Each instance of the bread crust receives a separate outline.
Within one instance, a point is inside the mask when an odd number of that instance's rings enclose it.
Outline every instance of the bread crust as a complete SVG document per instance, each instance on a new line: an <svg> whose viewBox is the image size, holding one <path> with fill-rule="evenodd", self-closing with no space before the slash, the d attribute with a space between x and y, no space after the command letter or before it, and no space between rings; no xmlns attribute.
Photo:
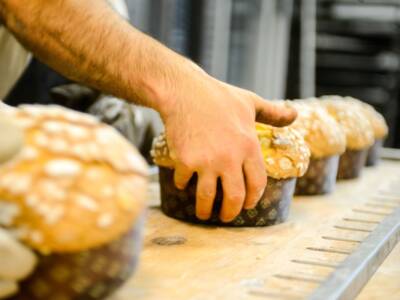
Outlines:
<svg viewBox="0 0 400 300"><path fill-rule="evenodd" d="M289 127L278 128L263 124L257 122L256 130L264 159L266 171L269 176L276 179L283 179L302 176L306 171L308 166L310 155L310 151L301 134L294 129ZM174 161L170 156L165 134L162 134L154 140L151 154L155 163L160 166L174 169L175 165Z"/></svg>
<svg viewBox="0 0 400 300"><path fill-rule="evenodd" d="M374 142L374 134L373 129L368 119L360 108L360 107L348 101L345 101L343 97L337 96L324 96L320 102L327 110L331 116L333 116L340 125L345 133L346 137L346 148L352 150L361 150L370 147Z"/></svg>
<svg viewBox="0 0 400 300"><path fill-rule="evenodd" d="M301 133L310 149L312 158L318 159L340 154L344 153L346 146L346 138L345 133L333 117L331 117L327 111L313 101L309 101L306 99L292 102L293 107L297 110L298 116L294 123L290 125Z"/></svg>
<svg viewBox="0 0 400 300"><path fill-rule="evenodd" d="M92 117L56 106L25 105L15 109L5 109L1 111L9 116L24 131L24 144L19 154L0 167L0 205L8 208L9 212L0 221L0 226L7 228L26 244L44 254L55 252L76 252L99 246L108 242L127 232L144 208L147 188L147 165L140 155L120 134L110 127L102 124Z"/></svg>

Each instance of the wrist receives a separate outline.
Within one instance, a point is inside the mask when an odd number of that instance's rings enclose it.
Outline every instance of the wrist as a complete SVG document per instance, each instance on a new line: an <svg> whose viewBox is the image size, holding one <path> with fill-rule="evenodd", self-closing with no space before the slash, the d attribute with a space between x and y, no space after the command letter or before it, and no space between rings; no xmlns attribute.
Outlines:
<svg viewBox="0 0 400 300"><path fill-rule="evenodd" d="M169 63L158 67L158 69L148 75L142 77L142 87L145 105L146 105L158 111L165 124L170 117L171 117L182 110L183 104L190 101L190 96L194 91L198 82L204 81L208 75L198 66L191 61L178 55L175 58L170 58Z"/></svg>

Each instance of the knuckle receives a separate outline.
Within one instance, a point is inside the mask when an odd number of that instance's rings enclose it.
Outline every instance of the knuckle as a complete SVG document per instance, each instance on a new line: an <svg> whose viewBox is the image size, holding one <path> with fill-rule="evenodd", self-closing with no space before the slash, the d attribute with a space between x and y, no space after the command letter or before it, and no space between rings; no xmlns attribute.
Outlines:
<svg viewBox="0 0 400 300"><path fill-rule="evenodd" d="M266 186L267 181L266 177L264 178L260 178L253 180L249 181L248 184L249 190L252 192L258 193L260 190L264 190Z"/></svg>
<svg viewBox="0 0 400 300"><path fill-rule="evenodd" d="M227 200L234 205L239 205L243 203L245 197L245 193L240 191L238 192L233 193L229 195Z"/></svg>
<svg viewBox="0 0 400 300"><path fill-rule="evenodd" d="M197 195L198 199L202 200L204 199L208 200L213 198L214 196L214 190L213 192L212 188L201 188L203 189L199 190Z"/></svg>
<svg viewBox="0 0 400 300"><path fill-rule="evenodd" d="M267 179L265 179L265 180L257 182L254 186L252 193L253 192L259 199L264 192L266 188L267 184Z"/></svg>
<svg viewBox="0 0 400 300"><path fill-rule="evenodd" d="M195 161L192 156L185 154L178 158L180 163L182 167L189 170L193 170L194 169L196 165Z"/></svg>
<svg viewBox="0 0 400 300"><path fill-rule="evenodd" d="M198 155L194 154L184 154L180 159L180 163L186 168L191 170L195 170L197 171L202 169L209 168L213 165L213 158L208 155L202 154Z"/></svg>
<svg viewBox="0 0 400 300"><path fill-rule="evenodd" d="M200 158L196 160L198 166L200 166L204 168L208 168L212 166L213 165L213 161L212 157L211 157L207 155L208 156L203 156Z"/></svg>
<svg viewBox="0 0 400 300"><path fill-rule="evenodd" d="M228 153L221 152L218 159L223 165L224 167L228 169L228 171L232 169L236 164L237 159L238 161L238 156L237 156L233 153L230 152Z"/></svg>
<svg viewBox="0 0 400 300"><path fill-rule="evenodd" d="M256 152L259 148L259 144L258 140L255 136L248 134L243 136L243 142L242 142L244 147L247 152L256 153Z"/></svg>

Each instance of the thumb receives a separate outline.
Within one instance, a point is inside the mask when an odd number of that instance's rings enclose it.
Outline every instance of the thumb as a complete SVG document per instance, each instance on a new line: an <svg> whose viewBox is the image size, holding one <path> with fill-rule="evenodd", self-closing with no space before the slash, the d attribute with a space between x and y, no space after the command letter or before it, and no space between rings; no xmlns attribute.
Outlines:
<svg viewBox="0 0 400 300"><path fill-rule="evenodd" d="M297 111L287 103L281 102L274 103L274 101L269 101L258 97L255 99L256 115L256 121L274 126L280 127L289 125L296 119L297 115Z"/></svg>

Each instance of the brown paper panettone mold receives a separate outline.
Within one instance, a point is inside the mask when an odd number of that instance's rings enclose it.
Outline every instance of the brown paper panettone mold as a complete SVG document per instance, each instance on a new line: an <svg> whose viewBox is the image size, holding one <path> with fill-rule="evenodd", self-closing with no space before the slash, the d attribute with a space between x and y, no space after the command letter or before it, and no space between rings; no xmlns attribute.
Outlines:
<svg viewBox="0 0 400 300"><path fill-rule="evenodd" d="M346 152L340 157L337 178L338 180L345 179L351 179L358 178L361 174L367 158L368 150L346 150Z"/></svg>
<svg viewBox="0 0 400 300"><path fill-rule="evenodd" d="M111 291L111 287L120 284L122 276L115 276L115 280L106 274L109 270L105 268L98 272L91 272L92 265L102 264L122 273L131 272L136 262L140 240L139 234L144 211L147 188L147 165L136 150L117 132L110 127L102 124L92 117L55 106L24 105L18 108L0 107L0 113L13 120L24 133L24 144L18 154L0 166L0 201L2 212L0 220L0 226L6 229L16 238L35 251L39 258L38 266L23 284L24 289L17 294L15 299L26 299L39 300L50 299L45 291L50 289L53 295L56 286L64 299L100 299ZM71 286L73 277L78 276L78 264L81 269L89 269L79 276L86 287L85 294L88 290L100 297L77 293L62 293L62 289L70 291L78 289ZM55 277L57 272L50 269L68 270L60 273L59 284L46 285L52 271ZM109 285L110 289L96 292L92 289L103 284L102 290Z"/></svg>
<svg viewBox="0 0 400 300"><path fill-rule="evenodd" d="M214 203L211 218L205 221L198 219L195 214L197 175L193 176L185 190L180 190L175 187L174 182L174 170L167 168L161 166L159 176L161 191L161 209L166 215L176 219L201 224L230 226L241 227L274 225L283 222L287 219L294 190L296 178L277 179L269 177L266 187L260 201L254 209L244 210L232 221L228 223L221 222L219 218L219 213L222 205L223 197L222 186L218 184L216 197Z"/></svg>
<svg viewBox="0 0 400 300"><path fill-rule="evenodd" d="M104 299L117 289L126 281L130 278L138 262L138 255L141 249L141 240L142 222L139 218L130 231L104 245L86 250L72 253L54 253L50 255L38 255L39 262L35 269L33 274L19 284L19 293L7 299L10 300L25 300L74 299L97 300Z"/></svg>
<svg viewBox="0 0 400 300"><path fill-rule="evenodd" d="M339 161L339 155L334 155L323 158L311 158L309 166L306 173L301 177L297 179L296 187L295 191L295 195L318 195L327 194L333 192L336 184L336 180L338 171Z"/></svg>
<svg viewBox="0 0 400 300"><path fill-rule="evenodd" d="M222 201L222 186L218 184L216 197L214 203L212 217L206 221L199 220L195 215L195 209L197 177L195 174L184 191L175 188L173 177L175 163L170 156L165 134L154 139L152 154L155 163L159 166L162 204L161 205L162 211L167 215L174 218L195 223L232 226L264 226L276 224L286 220L294 190L296 178L303 175L307 169L309 161L310 152L302 136L294 128L278 128L261 124L255 124L265 162L265 166L268 177L268 184L261 199L255 209L243 210L231 223L222 223L218 217Z"/></svg>
<svg viewBox="0 0 400 300"><path fill-rule="evenodd" d="M368 150L366 161L366 166L369 167L376 166L379 162L380 158L380 154L381 150L383 147L384 140L382 139L376 139L374 143Z"/></svg>

